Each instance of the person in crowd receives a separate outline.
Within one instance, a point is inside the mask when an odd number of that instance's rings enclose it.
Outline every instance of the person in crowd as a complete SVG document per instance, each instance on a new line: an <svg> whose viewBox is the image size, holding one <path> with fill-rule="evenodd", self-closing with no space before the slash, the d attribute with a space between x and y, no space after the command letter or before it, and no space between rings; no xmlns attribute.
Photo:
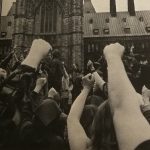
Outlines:
<svg viewBox="0 0 150 150"><path fill-rule="evenodd" d="M70 80L69 75L66 70L64 62L62 63L63 65L64 74L62 78L62 85L61 92L62 106L63 111L67 114L68 114L69 110L69 100L70 96L69 98L70 90Z"/></svg>
<svg viewBox="0 0 150 150"><path fill-rule="evenodd" d="M27 95L25 98L27 103L23 103L22 115L22 119L20 131L20 146L24 148L25 149L35 149L42 150L43 148L49 150L47 149L57 150L61 149L65 149L65 142L63 138L63 133L65 126L66 115L62 113L62 112L58 104L56 99L58 94L54 88L50 89L48 93L48 98L42 100L39 98L39 94L42 89L46 83L47 79L45 78L40 78L36 80L36 85L33 92L32 93L31 97Z"/></svg>
<svg viewBox="0 0 150 150"><path fill-rule="evenodd" d="M48 79L49 83L49 89L50 87L54 87L54 88L57 92L61 93L62 81L63 74L65 77L64 72L63 65L61 59L61 54L59 50L57 49L56 48L53 52L53 57L51 62L50 67L48 74L49 75Z"/></svg>
<svg viewBox="0 0 150 150"><path fill-rule="evenodd" d="M34 40L31 47L30 51L28 55L19 67L13 72L8 75L6 71L3 69L1 69L1 76L0 89L1 87L0 94L0 118L1 122L0 125L1 127L0 132L1 144L1 149L17 149L19 139L18 138L18 129L22 119L21 112L23 106L21 104L26 102L25 98L24 100L23 98L29 94L30 89L29 85L32 84L31 86L34 87L33 81L38 67L41 60L47 55L48 51L52 48L49 43L48 43L41 39L38 40Z"/></svg>
<svg viewBox="0 0 150 150"><path fill-rule="evenodd" d="M118 143L119 145L119 149L122 150L131 150L135 149L140 150L140 149L144 150L149 149L150 145L150 128L149 124L141 112L137 94L131 83L128 78L122 61L121 59L123 55L124 51L124 47L121 45L117 43L104 47L104 54L107 61L108 69L108 91L111 107L111 111L113 116L113 120Z"/></svg>
<svg viewBox="0 0 150 150"><path fill-rule="evenodd" d="M94 86L93 89L93 94L101 97L105 100L108 98L107 88L107 84L100 75L99 72L99 70L96 70L92 61L90 59L87 64L88 67L91 73L92 72L93 73L95 80Z"/></svg>
<svg viewBox="0 0 150 150"><path fill-rule="evenodd" d="M89 150L87 149L97 150L101 149L103 150L112 149L117 150L118 146L114 129L112 116L111 113L108 101L107 101L103 103L98 107L98 111L97 111L93 122L91 126L91 133L90 135L91 139L89 139L89 132L90 131L85 128L85 124L83 122L83 127L80 123L80 121L85 102L88 95L94 84L94 76L91 74L89 74L83 78L83 89L81 93L77 98L73 104L70 111L67 121L68 129L68 134L70 146L71 150ZM80 138L80 140L77 139Z"/></svg>

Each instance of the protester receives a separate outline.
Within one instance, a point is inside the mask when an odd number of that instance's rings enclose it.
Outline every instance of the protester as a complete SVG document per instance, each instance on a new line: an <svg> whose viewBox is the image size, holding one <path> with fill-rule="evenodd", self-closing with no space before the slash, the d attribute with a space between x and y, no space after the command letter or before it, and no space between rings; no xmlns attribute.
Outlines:
<svg viewBox="0 0 150 150"><path fill-rule="evenodd" d="M14 66L10 67L11 58L16 55L14 52L0 62L0 145L0 149L5 150L35 150L33 149L42 150L109 150L149 150L150 146L150 92L149 63L145 57L140 58L134 53L124 53L124 47L117 43L108 45L104 49L104 54L98 62L88 61L87 66L88 74L83 77L84 71L79 69L78 65L72 64L73 68L72 72L68 73L66 65L62 60L60 50L56 50L52 51L52 46L47 42L41 39L37 39L32 42L31 48L23 61L18 63Z"/></svg>
<svg viewBox="0 0 150 150"><path fill-rule="evenodd" d="M108 69L108 90L111 107L111 111L113 116L113 120L117 137L117 142L118 140L120 150L127 150L125 149L131 150L136 149L141 143L144 150L148 146L150 146L150 134L150 127L147 121L141 112L137 94L135 90L129 80L125 71L121 58L123 56L124 48L123 46L117 43L105 47L104 52L105 57L107 61Z"/></svg>

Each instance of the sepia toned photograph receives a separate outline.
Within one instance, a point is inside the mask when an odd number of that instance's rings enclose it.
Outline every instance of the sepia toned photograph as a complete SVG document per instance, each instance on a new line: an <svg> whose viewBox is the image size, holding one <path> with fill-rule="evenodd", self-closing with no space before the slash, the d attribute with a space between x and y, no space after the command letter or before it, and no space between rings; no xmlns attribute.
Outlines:
<svg viewBox="0 0 150 150"><path fill-rule="evenodd" d="M150 150L150 0L0 0L0 150Z"/></svg>

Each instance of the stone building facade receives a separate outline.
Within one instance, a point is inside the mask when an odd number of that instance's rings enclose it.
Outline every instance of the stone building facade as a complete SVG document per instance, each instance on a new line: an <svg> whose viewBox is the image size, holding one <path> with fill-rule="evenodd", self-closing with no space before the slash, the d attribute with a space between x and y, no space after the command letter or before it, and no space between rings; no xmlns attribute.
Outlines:
<svg viewBox="0 0 150 150"><path fill-rule="evenodd" d="M23 58L19 56L22 55L24 50L25 51L29 48L33 39L38 38L42 38L51 43L53 47L59 49L62 53L63 57L68 65L74 63L78 64L80 67L83 66L82 58L83 36L83 1L81 0L17 0L16 3L16 8L15 21L13 39L13 45L16 50L18 57Z"/></svg>
<svg viewBox="0 0 150 150"><path fill-rule="evenodd" d="M33 39L38 38L42 38L51 43L53 47L60 50L65 61L69 68L75 63L81 68L86 68L86 64L89 59L96 61L102 54L103 49L105 45L114 42L119 42L123 43L128 50L133 46L137 52L145 55L150 57L150 10L146 11L135 11L134 0L127 0L128 4L128 11L124 12L116 12L116 0L110 0L110 12L98 13L96 12L91 0L82 0L16 0L16 3L14 3L7 16L1 18L2 22L1 25L0 44L0 53L2 48L4 52L6 48L15 50L18 57L18 59L22 59L24 55L30 47ZM1 35L7 32L6 36L1 37ZM11 26L9 26L9 22L11 22ZM103 0L101 3L103 4Z"/></svg>

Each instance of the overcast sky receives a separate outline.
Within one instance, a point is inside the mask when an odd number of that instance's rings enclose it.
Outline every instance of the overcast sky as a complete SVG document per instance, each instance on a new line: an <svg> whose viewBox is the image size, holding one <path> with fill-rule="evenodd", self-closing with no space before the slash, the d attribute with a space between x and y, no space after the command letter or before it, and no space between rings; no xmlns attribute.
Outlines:
<svg viewBox="0 0 150 150"><path fill-rule="evenodd" d="M97 12L108 12L109 10L109 1L111 0L92 0L92 2ZM150 10L150 3L149 5L150 0L135 0L135 4L136 10ZM2 15L6 15L12 4L12 2L16 1L14 0L3 0L3 6ZM117 4L117 11L126 11L127 9L127 0L116 0Z"/></svg>

